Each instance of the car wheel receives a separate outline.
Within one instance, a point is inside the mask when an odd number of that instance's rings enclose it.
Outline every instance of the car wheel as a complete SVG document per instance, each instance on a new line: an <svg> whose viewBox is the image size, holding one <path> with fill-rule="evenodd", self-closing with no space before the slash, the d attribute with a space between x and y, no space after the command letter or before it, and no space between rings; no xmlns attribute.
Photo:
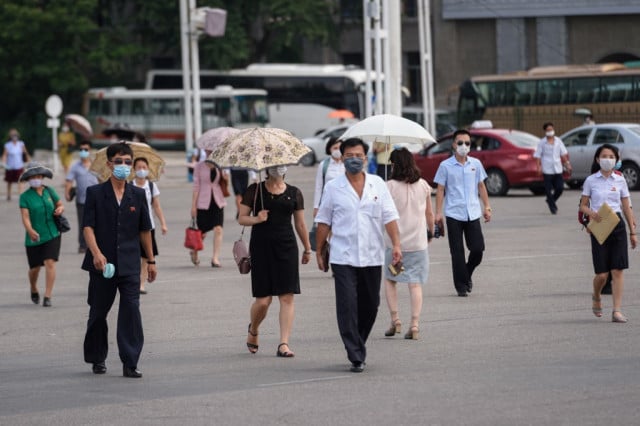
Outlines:
<svg viewBox="0 0 640 426"><path fill-rule="evenodd" d="M302 165L306 167L309 167L314 165L316 161L315 156L313 151L306 154L301 158L300 163Z"/></svg>
<svg viewBox="0 0 640 426"><path fill-rule="evenodd" d="M570 181L566 181L566 182L570 189L580 189L582 186L583 182L578 180L568 180Z"/></svg>
<svg viewBox="0 0 640 426"><path fill-rule="evenodd" d="M487 171L487 178L485 184L488 194L492 196L501 196L506 195L508 189L508 183L505 175L499 170L495 169L491 169Z"/></svg>
<svg viewBox="0 0 640 426"><path fill-rule="evenodd" d="M636 190L640 188L640 169L635 163L629 162L625 162L621 168L621 172L625 179L630 190Z"/></svg>

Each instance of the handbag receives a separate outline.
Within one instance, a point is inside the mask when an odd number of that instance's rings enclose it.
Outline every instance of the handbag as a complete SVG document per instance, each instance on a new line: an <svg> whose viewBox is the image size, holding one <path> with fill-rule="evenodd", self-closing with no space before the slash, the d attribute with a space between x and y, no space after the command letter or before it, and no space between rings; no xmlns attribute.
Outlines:
<svg viewBox="0 0 640 426"><path fill-rule="evenodd" d="M309 232L309 238L311 251L316 251L316 235L317 227L315 222L312 226L311 230Z"/></svg>
<svg viewBox="0 0 640 426"><path fill-rule="evenodd" d="M62 215L55 216L55 214L53 217L55 225L60 233L64 233L70 231L71 228L68 219Z"/></svg>
<svg viewBox="0 0 640 426"><path fill-rule="evenodd" d="M251 270L251 258L249 250L247 245L243 238L245 226L243 226L239 240L235 241L232 250L233 256L236 263L238 267L240 274L248 274ZM255 192L254 196L253 209L255 215L255 210L257 195L260 183L258 183Z"/></svg>
<svg viewBox="0 0 640 426"><path fill-rule="evenodd" d="M186 228L185 232L185 236L184 247L195 251L199 251L203 249L202 232L198 229L196 224L195 219L192 218L190 226Z"/></svg>

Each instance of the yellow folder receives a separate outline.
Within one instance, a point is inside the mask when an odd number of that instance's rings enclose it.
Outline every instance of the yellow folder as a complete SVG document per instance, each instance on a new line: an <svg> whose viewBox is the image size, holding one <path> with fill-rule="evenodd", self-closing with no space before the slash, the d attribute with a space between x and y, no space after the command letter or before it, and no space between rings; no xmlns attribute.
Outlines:
<svg viewBox="0 0 640 426"><path fill-rule="evenodd" d="M619 222L621 220L616 213L615 213L605 201L598 211L598 214L602 220L598 222L591 220L587 226L601 246Z"/></svg>

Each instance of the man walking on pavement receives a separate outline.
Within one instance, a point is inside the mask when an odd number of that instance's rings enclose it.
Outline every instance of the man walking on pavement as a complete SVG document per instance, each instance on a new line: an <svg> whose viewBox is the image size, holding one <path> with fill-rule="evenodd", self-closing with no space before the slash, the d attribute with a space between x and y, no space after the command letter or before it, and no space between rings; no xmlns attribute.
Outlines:
<svg viewBox="0 0 640 426"><path fill-rule="evenodd" d="M562 194L564 185L563 174L563 165L569 174L571 171L571 165L568 158L568 152L564 144L560 138L555 135L553 123L547 122L542 126L545 133L545 137L541 139L534 154L537 162L538 171L543 177L546 196L546 201L552 214L556 214L558 209L556 203Z"/></svg>

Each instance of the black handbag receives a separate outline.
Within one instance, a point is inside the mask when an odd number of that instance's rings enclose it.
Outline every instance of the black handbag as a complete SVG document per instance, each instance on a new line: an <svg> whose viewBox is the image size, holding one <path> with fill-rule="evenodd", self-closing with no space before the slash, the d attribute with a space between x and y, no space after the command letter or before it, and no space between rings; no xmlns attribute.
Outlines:
<svg viewBox="0 0 640 426"><path fill-rule="evenodd" d="M56 215L53 216L55 224L57 228L60 233L64 233L70 231L71 227L69 222L66 217L62 215L54 216Z"/></svg>

